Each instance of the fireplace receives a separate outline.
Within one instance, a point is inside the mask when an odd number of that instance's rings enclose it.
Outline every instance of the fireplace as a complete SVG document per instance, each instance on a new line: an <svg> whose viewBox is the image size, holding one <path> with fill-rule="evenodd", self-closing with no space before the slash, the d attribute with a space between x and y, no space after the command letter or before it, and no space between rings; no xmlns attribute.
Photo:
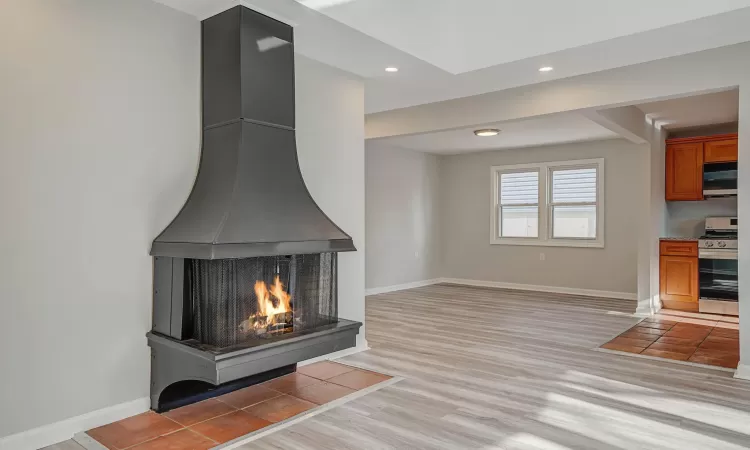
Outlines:
<svg viewBox="0 0 750 450"><path fill-rule="evenodd" d="M152 409L160 412L223 393L293 371L297 362L355 346L360 323L338 318L337 283L337 253L323 253L213 260L189 258L156 257L154 263L154 293L153 328L148 337L152 352Z"/></svg>
<svg viewBox="0 0 750 450"><path fill-rule="evenodd" d="M319 209L306 187L297 162L295 129L293 28L240 5L202 21L203 134L200 166L192 192L176 218L155 238L150 252L154 259L153 326L147 337L152 352L151 409L162 411L293 371L298 362L355 346L361 323L338 317L337 269L339 252L357 251L351 238Z"/></svg>

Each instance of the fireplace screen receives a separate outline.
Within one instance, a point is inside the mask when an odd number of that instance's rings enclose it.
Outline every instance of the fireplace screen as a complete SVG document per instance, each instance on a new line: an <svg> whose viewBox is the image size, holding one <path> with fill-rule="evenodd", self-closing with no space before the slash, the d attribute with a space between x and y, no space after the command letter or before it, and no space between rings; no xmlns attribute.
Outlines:
<svg viewBox="0 0 750 450"><path fill-rule="evenodd" d="M331 253L318 254L213 260L190 259L185 261L187 295L192 309L192 337L206 347L222 348L264 341L292 333L302 332L337 322L336 253Z"/></svg>

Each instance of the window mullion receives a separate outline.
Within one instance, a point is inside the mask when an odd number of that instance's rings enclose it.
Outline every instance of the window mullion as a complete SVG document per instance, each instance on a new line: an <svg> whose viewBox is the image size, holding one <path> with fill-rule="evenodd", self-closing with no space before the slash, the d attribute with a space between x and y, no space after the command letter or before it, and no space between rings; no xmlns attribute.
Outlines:
<svg viewBox="0 0 750 450"><path fill-rule="evenodd" d="M540 207L538 208L539 212L539 239L542 241L548 241L550 236L549 229L549 201L550 197L548 193L549 191L549 180L550 172L549 167L545 165L540 165L539 196L538 202L539 200Z"/></svg>

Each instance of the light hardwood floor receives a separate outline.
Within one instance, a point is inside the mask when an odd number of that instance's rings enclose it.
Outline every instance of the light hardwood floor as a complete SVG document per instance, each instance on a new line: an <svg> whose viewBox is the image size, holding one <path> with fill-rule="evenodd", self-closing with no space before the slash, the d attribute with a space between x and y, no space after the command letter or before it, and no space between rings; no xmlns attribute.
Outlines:
<svg viewBox="0 0 750 450"><path fill-rule="evenodd" d="M639 321L621 313L633 311L633 302L561 295L440 285L367 297L367 337L372 350L344 358L342 362L405 377L403 381L240 447L244 449L555 449L729 449L750 448L750 382L736 380L727 372L594 351L590 350Z"/></svg>

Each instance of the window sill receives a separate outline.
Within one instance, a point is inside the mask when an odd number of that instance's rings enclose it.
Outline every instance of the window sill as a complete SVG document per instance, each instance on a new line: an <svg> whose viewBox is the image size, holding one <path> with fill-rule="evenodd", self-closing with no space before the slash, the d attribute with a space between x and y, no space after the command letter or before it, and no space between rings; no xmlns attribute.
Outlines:
<svg viewBox="0 0 750 450"><path fill-rule="evenodd" d="M547 240L518 238L497 238L491 240L491 245L529 246L546 247L561 247L584 248L604 248L604 244L603 240L587 240L565 239L551 239Z"/></svg>

